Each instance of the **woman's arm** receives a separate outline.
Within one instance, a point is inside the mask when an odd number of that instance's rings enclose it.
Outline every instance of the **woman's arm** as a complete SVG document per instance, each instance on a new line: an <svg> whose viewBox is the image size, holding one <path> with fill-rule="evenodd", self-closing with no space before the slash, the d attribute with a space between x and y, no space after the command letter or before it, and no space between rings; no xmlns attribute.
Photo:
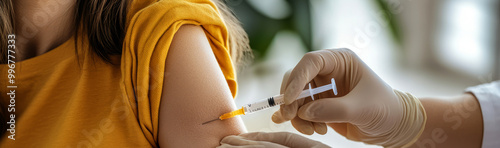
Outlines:
<svg viewBox="0 0 500 148"><path fill-rule="evenodd" d="M413 148L457 147L464 147L477 148L481 147L483 134L483 121L480 107L476 98L471 93L466 93L462 95L450 98L428 98L420 99L426 111L428 117L425 129L419 139L413 144Z"/></svg>
<svg viewBox="0 0 500 148"><path fill-rule="evenodd" d="M200 125L204 122L216 118L222 114L236 109L230 90L217 62L204 31L200 26L188 25L183 25L175 35L170 48L166 62L164 84L160 109L159 130L158 137L160 147L213 147L217 146L222 138L228 135L236 135L245 132L246 130L240 118L235 118L222 121L213 122L205 125Z"/></svg>

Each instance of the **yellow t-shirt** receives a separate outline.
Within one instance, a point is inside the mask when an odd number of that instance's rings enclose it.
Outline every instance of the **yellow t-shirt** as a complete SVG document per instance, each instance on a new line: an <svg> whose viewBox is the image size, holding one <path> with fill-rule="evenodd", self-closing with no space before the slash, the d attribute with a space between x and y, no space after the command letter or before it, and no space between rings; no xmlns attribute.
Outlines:
<svg viewBox="0 0 500 148"><path fill-rule="evenodd" d="M16 63L15 113L15 141L8 138L11 133L7 131L1 139L0 147L158 147L158 118L163 82L163 77L168 50L175 33L183 24L202 25L218 62L234 97L236 90L235 74L229 53L228 34L222 19L215 5L208 0L166 0L162 1L138 0L131 2L127 19L127 28L121 56L111 56L112 60L121 64L117 65L107 64L96 56L89 56L87 41L83 46L84 50L80 50L78 59L75 53L74 36L58 47L42 55ZM1 101L8 105L10 99L8 93L7 65L3 64L0 68ZM79 37L79 41L85 38Z"/></svg>

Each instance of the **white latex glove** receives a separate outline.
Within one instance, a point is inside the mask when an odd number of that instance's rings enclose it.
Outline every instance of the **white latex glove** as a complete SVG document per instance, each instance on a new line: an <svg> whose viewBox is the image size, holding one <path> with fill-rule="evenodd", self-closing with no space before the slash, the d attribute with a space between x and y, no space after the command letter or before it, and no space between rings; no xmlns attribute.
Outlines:
<svg viewBox="0 0 500 148"><path fill-rule="evenodd" d="M312 140L307 138L293 133L285 132L273 132L269 133L263 132L255 132L251 133L246 133L238 135L231 135L226 137L221 140L221 146L216 148L228 148L239 147L237 148L243 147L247 148L254 147L259 147L266 148L270 147L277 148L289 148L287 147L295 148L293 147L302 148L329 148L329 146L317 141Z"/></svg>
<svg viewBox="0 0 500 148"><path fill-rule="evenodd" d="M423 107L418 99L410 94L394 90L376 75L355 53L348 49L328 49L307 53L300 61L290 74L288 79L286 74L282 86L286 105L281 106L280 110L273 115L272 120L276 123L280 123L291 120L292 124L299 132L310 135L315 131L320 134L326 133L326 128L325 123L342 135L351 140L390 147L402 147L409 146L417 140L424 128L426 119L426 115ZM334 97L333 92L329 91L322 93L315 97L315 102L308 98L297 100L295 99L308 83L318 86L329 84L331 78L335 78L338 90L338 95Z"/></svg>

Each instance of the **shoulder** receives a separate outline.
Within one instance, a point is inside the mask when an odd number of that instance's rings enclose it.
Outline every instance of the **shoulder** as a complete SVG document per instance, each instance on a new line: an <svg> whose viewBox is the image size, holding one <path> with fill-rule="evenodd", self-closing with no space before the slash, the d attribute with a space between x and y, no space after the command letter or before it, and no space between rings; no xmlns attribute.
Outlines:
<svg viewBox="0 0 500 148"><path fill-rule="evenodd" d="M168 45L172 40L174 35L182 25L193 25L202 26L211 43L216 43L216 48L220 48L224 50L228 50L228 34L224 23L215 5L209 0L162 0L155 2L139 2L133 1L130 7L128 16L130 17L127 22L126 35L124 39L124 45L138 46L143 45L154 45L162 39ZM138 49L143 50L144 48Z"/></svg>
<svg viewBox="0 0 500 148"><path fill-rule="evenodd" d="M214 20L218 21L221 20L216 5L209 0L162 0L158 1L148 0L133 0L129 6L127 17L127 24L133 24L134 22L146 19L150 22L155 21L176 21L180 19L194 19L192 18L207 20ZM167 18L165 19L157 19L159 18Z"/></svg>
<svg viewBox="0 0 500 148"><path fill-rule="evenodd" d="M202 27L201 26L186 24L187 25L182 25L175 34L170 48L177 48L180 46L200 46L199 42L206 42L208 43L205 33ZM210 46L207 47L210 49Z"/></svg>

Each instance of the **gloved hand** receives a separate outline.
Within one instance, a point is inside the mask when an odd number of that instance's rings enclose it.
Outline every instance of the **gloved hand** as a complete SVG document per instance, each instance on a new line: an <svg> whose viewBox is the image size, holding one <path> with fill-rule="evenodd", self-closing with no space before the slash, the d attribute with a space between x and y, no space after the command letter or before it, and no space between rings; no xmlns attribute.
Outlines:
<svg viewBox="0 0 500 148"><path fill-rule="evenodd" d="M329 146L317 141L312 140L307 138L293 133L285 132L274 132L270 133L260 132L255 132L251 133L246 133L238 135L231 135L226 137L221 140L221 146L216 148L222 148L245 147L259 147L268 148L266 147L281 148L295 147L302 148L329 148Z"/></svg>
<svg viewBox="0 0 500 148"><path fill-rule="evenodd" d="M274 113L272 120L276 123L282 123L291 119L292 124L299 132L310 135L315 131L320 134L326 133L326 128L325 123L339 133L348 139L388 147L405 147L411 145L417 140L424 128L426 120L426 115L423 106L417 98L408 93L394 90L376 75L355 53L348 49L328 49L307 53L300 61L290 74L289 76L285 75L282 87L282 91L286 104L281 106L280 110ZM307 98L295 101L295 99L308 83L319 86L329 84L331 78L335 78L338 91L338 95L334 97L333 92L329 91L322 93L315 97L314 102Z"/></svg>

